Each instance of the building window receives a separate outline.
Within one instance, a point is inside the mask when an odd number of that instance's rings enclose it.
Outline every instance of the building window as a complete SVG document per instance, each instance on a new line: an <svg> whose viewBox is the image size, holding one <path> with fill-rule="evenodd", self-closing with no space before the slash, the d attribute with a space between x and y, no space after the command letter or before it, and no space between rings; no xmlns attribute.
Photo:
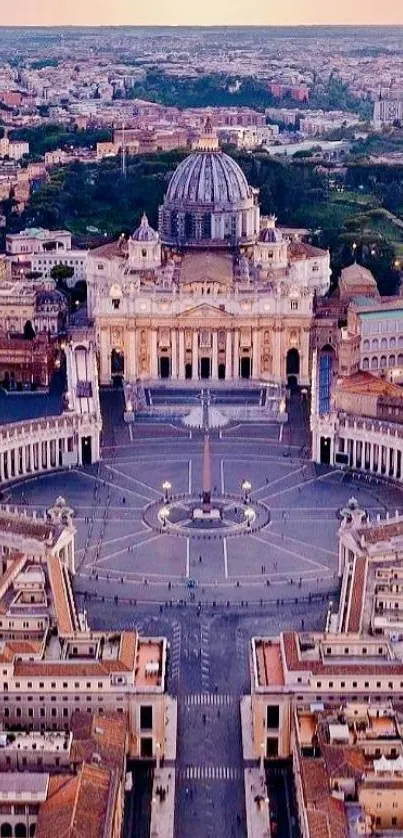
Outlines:
<svg viewBox="0 0 403 838"><path fill-rule="evenodd" d="M153 710L152 706L145 705L140 707L140 730L152 730L153 724Z"/></svg>
<svg viewBox="0 0 403 838"><path fill-rule="evenodd" d="M290 304L290 308L293 312L294 311L298 310L298 301L296 300L291 300Z"/></svg>

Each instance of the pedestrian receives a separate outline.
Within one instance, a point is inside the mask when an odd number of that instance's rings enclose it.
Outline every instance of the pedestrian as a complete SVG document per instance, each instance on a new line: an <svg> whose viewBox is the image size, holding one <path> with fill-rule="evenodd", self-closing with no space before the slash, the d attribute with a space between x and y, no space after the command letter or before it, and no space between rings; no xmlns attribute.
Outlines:
<svg viewBox="0 0 403 838"><path fill-rule="evenodd" d="M199 555L199 564L203 563L202 562L202 555Z"/></svg>

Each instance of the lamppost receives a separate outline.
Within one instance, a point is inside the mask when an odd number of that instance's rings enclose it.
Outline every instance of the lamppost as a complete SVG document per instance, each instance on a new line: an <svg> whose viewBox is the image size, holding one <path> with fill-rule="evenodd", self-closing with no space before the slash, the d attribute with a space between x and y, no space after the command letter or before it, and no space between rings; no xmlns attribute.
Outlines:
<svg viewBox="0 0 403 838"><path fill-rule="evenodd" d="M249 497L252 487L250 480L244 479L241 485L241 489L243 490L245 503L249 501Z"/></svg>
<svg viewBox="0 0 403 838"><path fill-rule="evenodd" d="M162 485L162 488L165 494L165 501L167 502L169 498L169 493L172 487L170 482L167 480L165 480Z"/></svg>
<svg viewBox="0 0 403 838"><path fill-rule="evenodd" d="M170 512L169 508L167 506L163 506L160 511L160 517L162 520L163 526L165 529L167 522L168 517L169 519Z"/></svg>
<svg viewBox="0 0 403 838"><path fill-rule="evenodd" d="M255 515L254 511L251 507L247 507L244 512L245 516L247 520L247 526L249 529L251 525L251 521L254 519Z"/></svg>

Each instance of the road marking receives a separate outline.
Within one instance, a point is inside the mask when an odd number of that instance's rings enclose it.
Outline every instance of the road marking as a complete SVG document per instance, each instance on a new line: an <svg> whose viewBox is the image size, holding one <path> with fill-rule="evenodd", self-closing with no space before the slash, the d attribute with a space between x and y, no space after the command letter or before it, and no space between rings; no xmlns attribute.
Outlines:
<svg viewBox="0 0 403 838"><path fill-rule="evenodd" d="M240 780L242 776L241 769L233 766L202 766L187 766L183 769L179 769L178 773L180 778L186 780L220 780L231 781Z"/></svg>
<svg viewBox="0 0 403 838"><path fill-rule="evenodd" d="M192 484L192 462L191 458L188 462L188 493L190 497L192 493L192 488L191 490Z"/></svg>
<svg viewBox="0 0 403 838"><path fill-rule="evenodd" d="M228 576L228 561L227 544L227 540L225 536L223 539L223 543L224 563L224 571L225 577L227 580Z"/></svg>
<svg viewBox="0 0 403 838"><path fill-rule="evenodd" d="M263 489L269 489L280 482L285 480L298 473L304 470L305 466L302 466L293 470L269 483L262 486L253 491L252 491L251 495L255 495Z"/></svg>
<svg viewBox="0 0 403 838"><path fill-rule="evenodd" d="M190 540L188 537L186 540L186 578L189 578L190 574Z"/></svg>
<svg viewBox="0 0 403 838"><path fill-rule="evenodd" d="M234 696L230 694L202 693L197 693L195 694L189 694L185 696L185 704L188 706L224 706L232 704L235 700Z"/></svg>
<svg viewBox="0 0 403 838"><path fill-rule="evenodd" d="M109 465L104 465L108 470L126 479L131 481L156 494L158 499L161 497L161 492L150 486L142 481L135 478ZM139 492L135 493L140 497L142 497L148 501L153 500L147 495L142 494Z"/></svg>
<svg viewBox="0 0 403 838"><path fill-rule="evenodd" d="M295 552L276 544L273 544L272 542L264 540L253 534L250 537L269 547L275 547L275 549L292 556L302 562L307 563L322 570L330 571L329 570L328 566L319 563L312 560L306 558ZM283 573L286 575L292 572L288 570Z"/></svg>
<svg viewBox="0 0 403 838"><path fill-rule="evenodd" d="M221 489L221 493L224 497L225 492L225 488L224 469L224 461L225 460L221 459L220 464L220 471Z"/></svg>
<svg viewBox="0 0 403 838"><path fill-rule="evenodd" d="M107 562L111 559L123 554L127 555L127 549L121 550L103 557L91 562L86 563L85 567L90 567L96 564L103 564ZM135 547L136 549L155 540L162 538L164 536L161 534L154 534L140 542L136 542ZM125 575L125 571L121 570L115 571L122 574L120 575Z"/></svg>

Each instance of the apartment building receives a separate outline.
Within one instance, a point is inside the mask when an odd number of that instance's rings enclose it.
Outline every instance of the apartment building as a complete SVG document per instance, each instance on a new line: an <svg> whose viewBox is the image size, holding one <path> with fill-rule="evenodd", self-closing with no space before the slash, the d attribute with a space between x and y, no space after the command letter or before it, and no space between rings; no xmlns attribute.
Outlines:
<svg viewBox="0 0 403 838"><path fill-rule="evenodd" d="M329 838L350 838L361 835L397 834L403 827L403 767L402 714L389 702L375 707L364 704L345 704L334 710L317 707L297 708L293 720L293 770L301 838L315 838L319 835L325 835Z"/></svg>
<svg viewBox="0 0 403 838"><path fill-rule="evenodd" d="M4 836L52 838L56 834L78 838L101 835L106 838L120 838L123 820L126 771L126 759L128 746L127 721L126 717L75 714L71 732L0 732L0 834Z"/></svg>
<svg viewBox="0 0 403 838"><path fill-rule="evenodd" d="M0 547L3 564L0 592L2 612L0 620L0 716L5 730L70 730L74 714L82 712L101 715L113 713L128 717L129 749L132 757L155 758L156 754L163 756L165 748L165 718L166 640L162 638L142 638L135 632L93 632L88 626L84 615L77 611L71 584L71 575L74 571L74 527L72 523L72 511L60 497L42 522L7 510L0 512Z"/></svg>
<svg viewBox="0 0 403 838"><path fill-rule="evenodd" d="M41 228L28 228L15 234L6 235L6 253L12 263L21 263L28 266L32 271L40 273L44 278L50 277L52 268L58 265L65 265L73 270L72 278L66 283L73 288L77 281L83 281L86 277L86 267L87 251L72 249L71 233L64 230L48 230Z"/></svg>

